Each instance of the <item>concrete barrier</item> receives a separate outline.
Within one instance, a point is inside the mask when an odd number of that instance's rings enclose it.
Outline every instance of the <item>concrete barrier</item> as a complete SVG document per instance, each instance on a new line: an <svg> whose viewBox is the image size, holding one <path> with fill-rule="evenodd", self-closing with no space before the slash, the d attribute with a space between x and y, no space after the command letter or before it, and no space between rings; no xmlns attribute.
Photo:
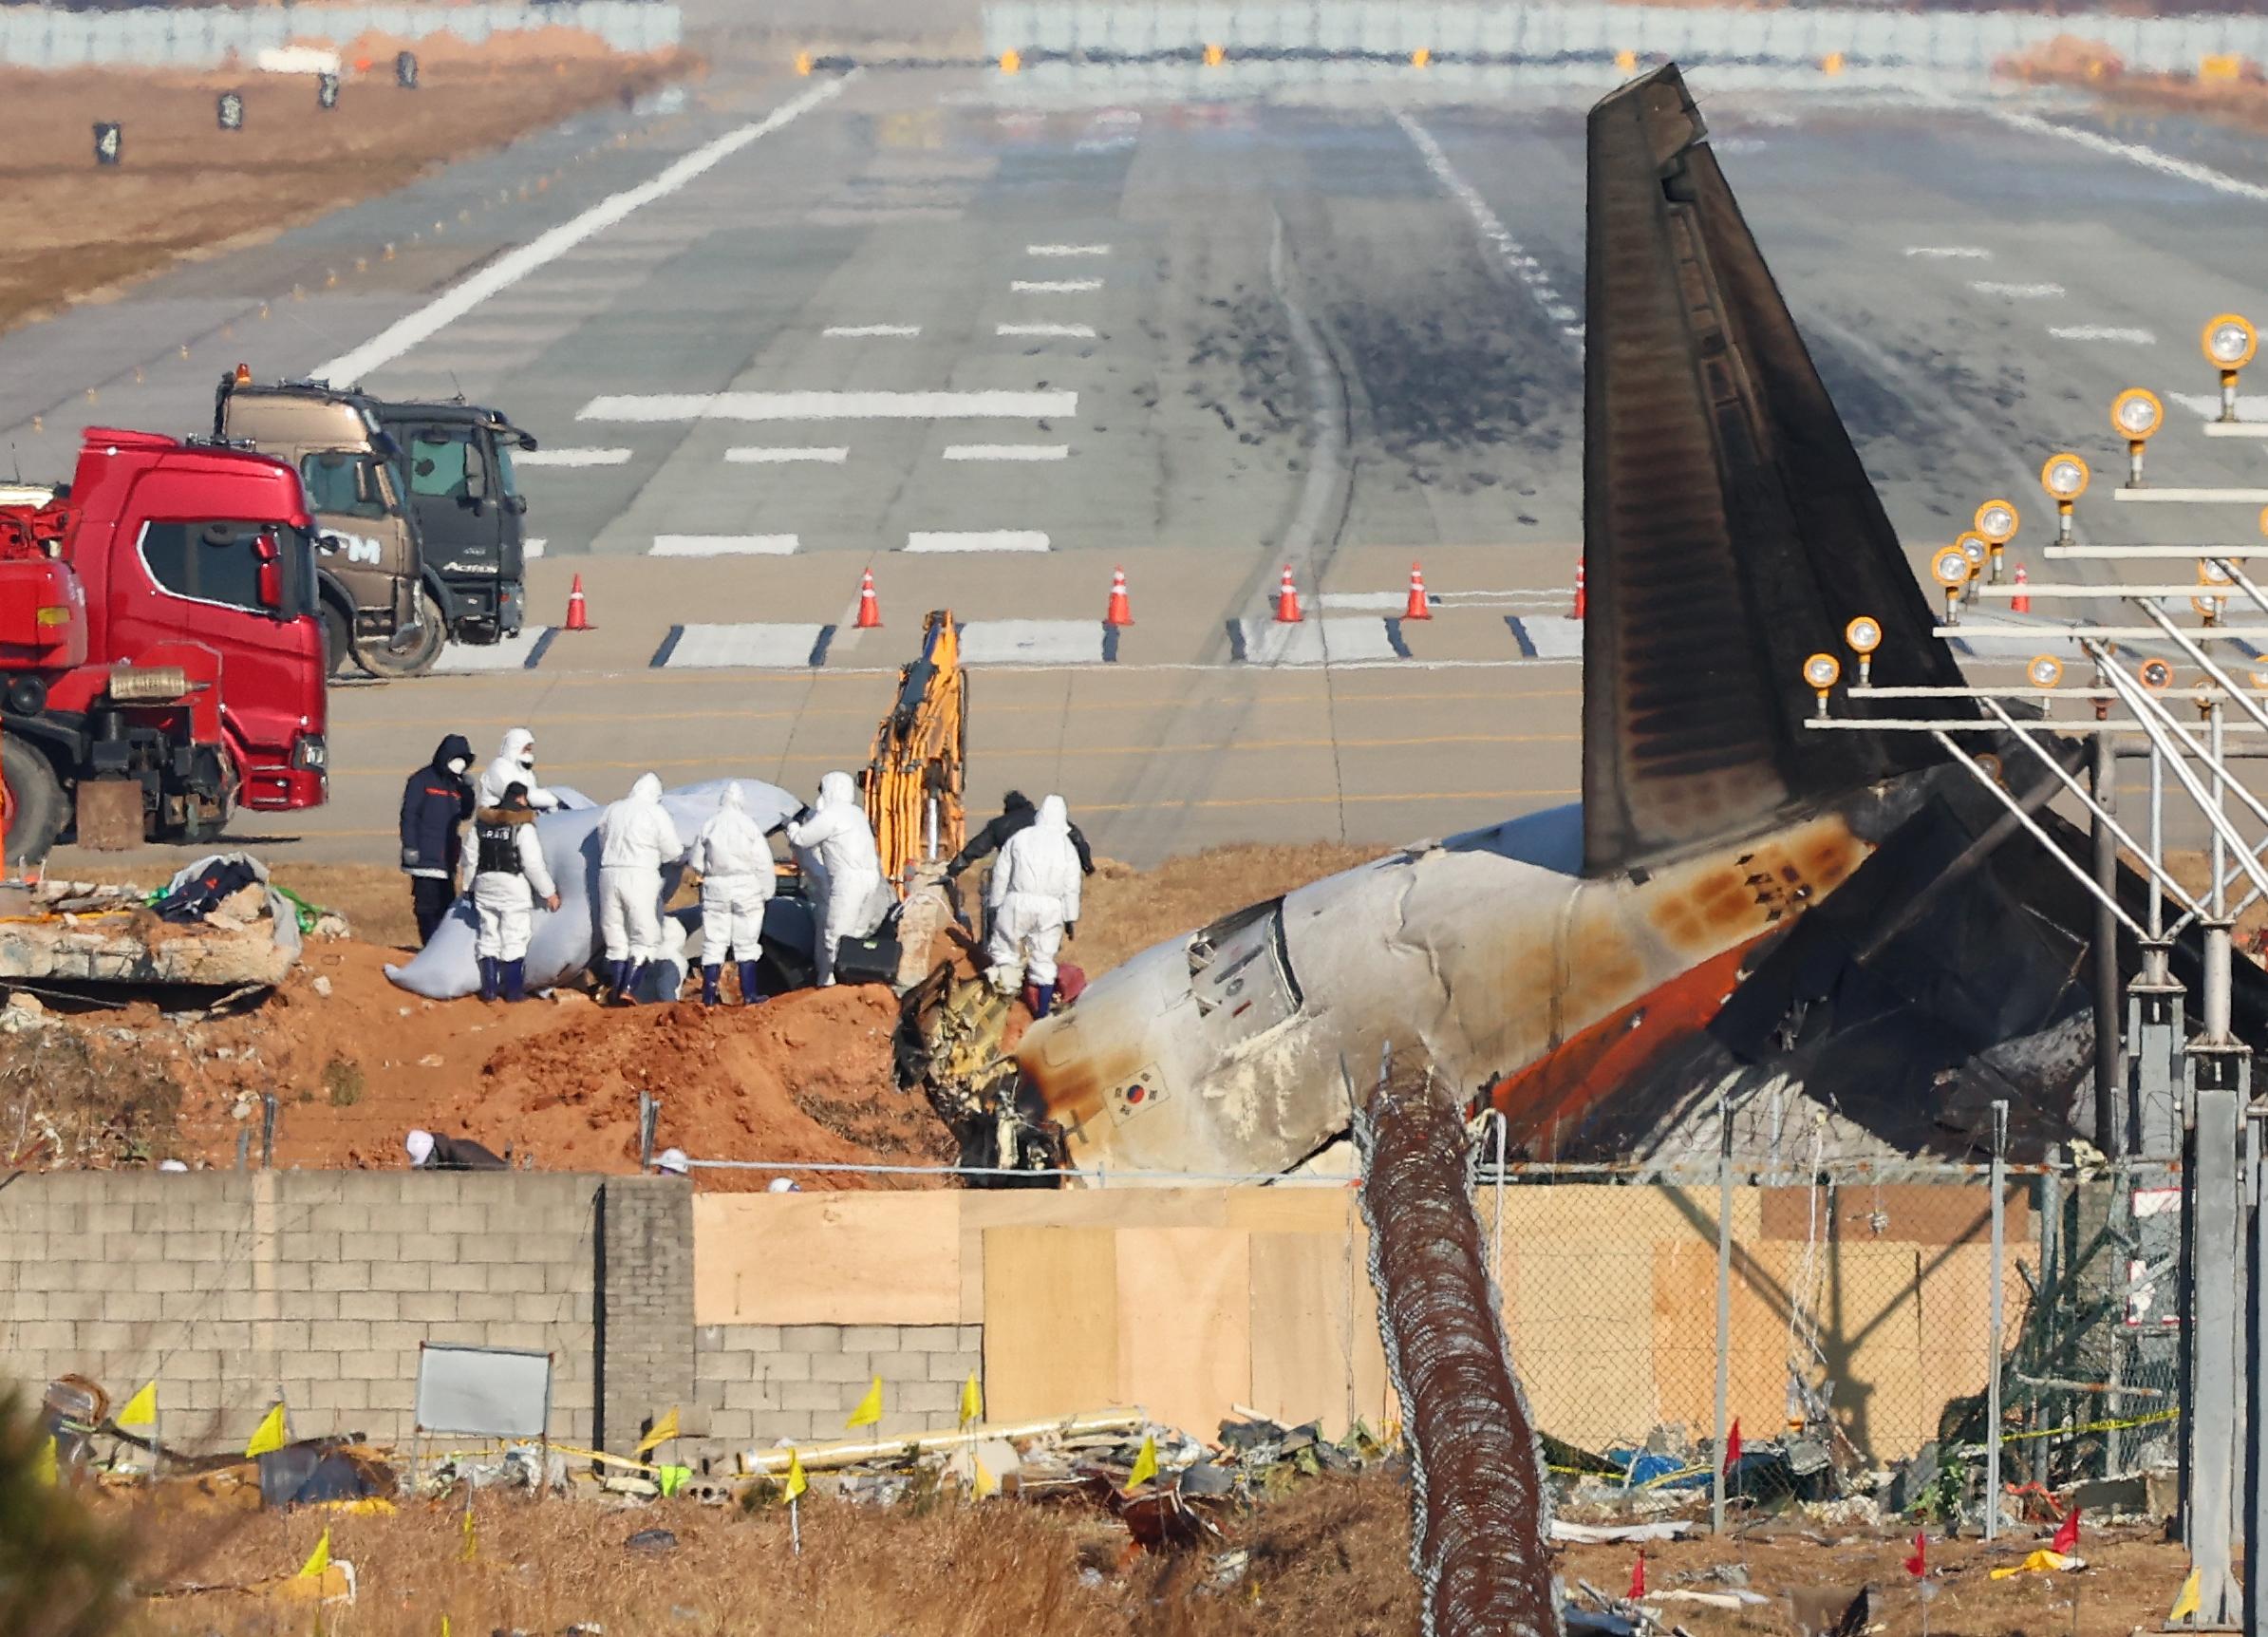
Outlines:
<svg viewBox="0 0 2268 1637"><path fill-rule="evenodd" d="M216 67L232 56L250 63L259 51L294 40L342 46L372 30L416 39L445 30L477 45L497 34L561 26L595 33L620 51L645 53L679 45L684 26L678 6L643 0L574 0L553 5L493 4L442 8L399 5L239 9L146 9L91 13L16 6L0 8L0 65L45 69L94 66Z"/></svg>

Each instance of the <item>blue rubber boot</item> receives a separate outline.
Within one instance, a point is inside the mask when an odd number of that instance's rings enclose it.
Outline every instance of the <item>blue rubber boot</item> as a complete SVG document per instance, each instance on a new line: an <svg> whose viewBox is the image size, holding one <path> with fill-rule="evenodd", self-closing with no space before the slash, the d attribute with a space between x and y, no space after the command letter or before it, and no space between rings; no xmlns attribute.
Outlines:
<svg viewBox="0 0 2268 1637"><path fill-rule="evenodd" d="M1051 983L1037 986L1037 1004L1034 1014L1035 1021L1048 1017L1052 1009L1056 993L1056 985Z"/></svg>
<svg viewBox="0 0 2268 1637"><path fill-rule="evenodd" d="M525 958L501 962L501 991L503 1000L513 1003L522 1002L526 999L525 977Z"/></svg>
<svg viewBox="0 0 2268 1637"><path fill-rule="evenodd" d="M716 1007L720 1003L720 983L722 969L721 965L704 965L702 969L702 1004L707 1007Z"/></svg>
<svg viewBox="0 0 2268 1637"><path fill-rule="evenodd" d="M742 1006L759 1004L766 998L759 990L758 977L758 963L752 960L743 960L738 963L738 970L740 999Z"/></svg>
<svg viewBox="0 0 2268 1637"><path fill-rule="evenodd" d="M629 988L631 973L631 963L626 959L610 961L609 975L609 1004L618 1006L630 1004Z"/></svg>
<svg viewBox="0 0 2268 1637"><path fill-rule="evenodd" d="M484 1003L492 1003L497 1000L501 963L497 958L482 956L478 961L480 979L479 997Z"/></svg>
<svg viewBox="0 0 2268 1637"><path fill-rule="evenodd" d="M647 970L648 963L639 961L626 964L629 968L623 993L625 1003L633 1006L640 1004L638 993Z"/></svg>

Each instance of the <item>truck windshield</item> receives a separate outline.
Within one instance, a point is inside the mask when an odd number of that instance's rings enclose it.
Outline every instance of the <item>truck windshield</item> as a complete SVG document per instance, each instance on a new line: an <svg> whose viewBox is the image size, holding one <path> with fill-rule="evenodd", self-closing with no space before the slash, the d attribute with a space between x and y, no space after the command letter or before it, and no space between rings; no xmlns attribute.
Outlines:
<svg viewBox="0 0 2268 1637"><path fill-rule="evenodd" d="M303 458L301 473L311 509L318 514L381 519L392 512L379 468L381 463L374 456L347 451L318 451Z"/></svg>
<svg viewBox="0 0 2268 1637"><path fill-rule="evenodd" d="M466 501L489 499L489 485L478 435L467 429L424 427L413 434L407 453L411 491L416 495Z"/></svg>
<svg viewBox="0 0 2268 1637"><path fill-rule="evenodd" d="M232 519L150 522L143 527L141 554L153 578L167 592L189 600L290 619L314 613L313 536L284 522ZM257 541L265 536L277 547L283 580L282 605L272 612L260 602Z"/></svg>
<svg viewBox="0 0 2268 1637"><path fill-rule="evenodd" d="M517 496L521 492L517 489L515 469L509 443L501 437L494 437L491 443L494 455L494 461L500 494L507 498Z"/></svg>

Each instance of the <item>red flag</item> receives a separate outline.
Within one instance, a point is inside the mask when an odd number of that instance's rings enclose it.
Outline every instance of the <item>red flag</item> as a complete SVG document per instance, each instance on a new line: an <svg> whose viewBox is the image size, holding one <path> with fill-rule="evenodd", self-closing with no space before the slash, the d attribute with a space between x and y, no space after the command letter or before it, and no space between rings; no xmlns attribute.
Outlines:
<svg viewBox="0 0 2268 1637"><path fill-rule="evenodd" d="M1732 1422L1725 1444L1723 1465L1728 1475L1740 1459L1742 1451L1739 1420L1735 1417Z"/></svg>
<svg viewBox="0 0 2268 1637"><path fill-rule="evenodd" d="M1630 1601L1641 1600L1646 1594L1645 1559L1641 1551L1637 1557L1632 1570L1627 1596Z"/></svg>
<svg viewBox="0 0 2268 1637"><path fill-rule="evenodd" d="M2081 1509L2075 1506L2063 1520L2052 1540L2052 1550L2060 1554L2071 1554L2078 1543L2081 1519Z"/></svg>
<svg viewBox="0 0 2268 1637"><path fill-rule="evenodd" d="M1904 1567L1909 1573L1919 1578L1926 1572L1925 1533L1918 1530L1914 1539L1914 1552L1904 1560Z"/></svg>

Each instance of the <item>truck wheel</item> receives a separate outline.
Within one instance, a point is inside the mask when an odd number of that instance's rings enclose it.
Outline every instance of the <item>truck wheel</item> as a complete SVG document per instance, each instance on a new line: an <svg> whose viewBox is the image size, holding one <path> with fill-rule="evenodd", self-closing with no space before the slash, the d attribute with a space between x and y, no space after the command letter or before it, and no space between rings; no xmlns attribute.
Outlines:
<svg viewBox="0 0 2268 1637"><path fill-rule="evenodd" d="M443 612L430 593L421 592L419 603L420 632L414 644L398 652L388 649L392 638L372 636L359 641L354 656L365 668L380 678L398 678L421 674L430 669L440 656L448 637Z"/></svg>
<svg viewBox="0 0 2268 1637"><path fill-rule="evenodd" d="M325 599L321 605L321 615L325 645L326 678L337 678L352 658L352 642L349 619L337 603Z"/></svg>
<svg viewBox="0 0 2268 1637"><path fill-rule="evenodd" d="M48 761L36 748L15 738L0 738L0 777L4 777L6 789L0 804L5 806L5 859L9 865L42 861L64 827L66 812L65 794Z"/></svg>

